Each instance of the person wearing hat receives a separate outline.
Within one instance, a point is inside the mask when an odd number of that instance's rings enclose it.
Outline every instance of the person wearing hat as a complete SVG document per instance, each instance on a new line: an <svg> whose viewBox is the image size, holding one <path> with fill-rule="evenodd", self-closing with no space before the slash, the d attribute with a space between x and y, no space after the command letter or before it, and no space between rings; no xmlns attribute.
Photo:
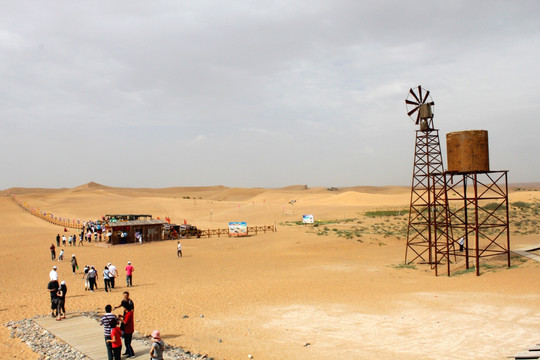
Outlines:
<svg viewBox="0 0 540 360"><path fill-rule="evenodd" d="M108 263L109 272L110 274L109 279L110 277L109 283L110 281L110 286L113 290L115 287L115 279L117 276L117 270L116 266L110 263Z"/></svg>
<svg viewBox="0 0 540 360"><path fill-rule="evenodd" d="M130 261L129 260L125 269L126 273L126 279L127 287L133 286L132 285L132 274L134 270L134 267L132 266Z"/></svg>
<svg viewBox="0 0 540 360"><path fill-rule="evenodd" d="M57 267L55 266L54 265L51 271L50 270L49 276L51 281L57 281L58 279Z"/></svg>
<svg viewBox="0 0 540 360"><path fill-rule="evenodd" d="M165 344L164 343L161 339L159 330L154 330L151 335L153 342L150 351L151 359L162 360L163 360L163 352Z"/></svg>
<svg viewBox="0 0 540 360"><path fill-rule="evenodd" d="M110 274L109 270L107 266L105 266L103 272L103 277L105 290L107 293L110 289L111 291L110 284Z"/></svg>
<svg viewBox="0 0 540 360"><path fill-rule="evenodd" d="M76 269L78 269L78 265L77 260L75 254L73 254L71 260L71 265L73 274L77 273L76 272Z"/></svg>
<svg viewBox="0 0 540 360"><path fill-rule="evenodd" d="M88 272L87 276L89 284L90 290L92 292L94 292L94 288L98 289L97 288L97 271L96 271L94 266L91 266Z"/></svg>
<svg viewBox="0 0 540 360"><path fill-rule="evenodd" d="M85 286L85 291L89 290L90 288L89 284L88 275L90 268L88 265L85 265L83 272L83 278Z"/></svg>

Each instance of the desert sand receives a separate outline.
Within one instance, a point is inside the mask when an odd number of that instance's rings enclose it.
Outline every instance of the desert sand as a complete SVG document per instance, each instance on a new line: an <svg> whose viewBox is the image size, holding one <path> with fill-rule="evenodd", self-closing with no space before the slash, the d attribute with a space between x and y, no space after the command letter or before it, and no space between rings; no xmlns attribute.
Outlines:
<svg viewBox="0 0 540 360"><path fill-rule="evenodd" d="M247 221L249 225L277 225L277 232L242 238L215 237L183 240L183 259L176 258L176 240L136 245L66 247L66 259L76 254L80 265L91 264L100 269L110 261L120 269L119 287L111 293L105 293L100 281L100 290L94 293L84 292L81 268L76 275L71 274L69 260L62 263L50 261L49 246L63 229L26 213L7 196L0 197L0 319L2 323L49 313L49 296L46 290L50 268L58 264L60 278L68 284L67 311L101 310L107 304L119 305L124 290L123 269L129 260L135 265L134 286L129 290L136 307L136 330L146 335L156 328L161 330L165 341L191 351L222 359L246 359L249 353L256 359L499 359L539 342L540 263L514 260L515 267L485 270L479 278L472 273L436 277L427 264L405 269L396 265L404 261L405 239L402 233L386 235L369 230L379 227L396 229L405 227L406 216L378 219L364 216L367 210L407 209L410 195L408 187L358 187L329 191L323 188L243 189L221 187L152 189L121 189L92 183L72 189L9 189L33 206L70 218L98 218L107 213L147 213L181 223L185 220L201 228L225 228L228 221ZM6 327L0 327L2 358L36 359L36 355L17 339L10 339ZM540 202L539 186L526 186L511 190L511 201ZM303 214L313 214L318 220L337 220L327 231L293 224ZM513 226L512 248L540 243L538 232L519 233L519 226ZM358 239L338 236L339 229L350 227L351 223L339 223L340 219L351 219L367 229ZM529 226L538 228L538 221Z"/></svg>

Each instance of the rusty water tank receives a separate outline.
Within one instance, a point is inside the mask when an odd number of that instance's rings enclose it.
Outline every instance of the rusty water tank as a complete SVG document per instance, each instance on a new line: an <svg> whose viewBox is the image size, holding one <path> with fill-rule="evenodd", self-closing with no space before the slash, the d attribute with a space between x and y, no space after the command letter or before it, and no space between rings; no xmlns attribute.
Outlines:
<svg viewBox="0 0 540 360"><path fill-rule="evenodd" d="M447 147L448 171L453 172L484 172L490 170L489 163L488 132L485 130L469 130L449 133L446 135Z"/></svg>

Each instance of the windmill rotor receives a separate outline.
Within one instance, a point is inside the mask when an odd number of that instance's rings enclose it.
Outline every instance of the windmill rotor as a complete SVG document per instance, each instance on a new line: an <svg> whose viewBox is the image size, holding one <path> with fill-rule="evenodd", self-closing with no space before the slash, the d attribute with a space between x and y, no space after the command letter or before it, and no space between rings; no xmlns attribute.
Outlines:
<svg viewBox="0 0 540 360"><path fill-rule="evenodd" d="M411 88L405 101L407 110L407 115L415 122L415 126L421 124L422 119L429 123L432 120L433 116L432 108L435 104L432 99L429 90L423 89L420 85L416 88Z"/></svg>

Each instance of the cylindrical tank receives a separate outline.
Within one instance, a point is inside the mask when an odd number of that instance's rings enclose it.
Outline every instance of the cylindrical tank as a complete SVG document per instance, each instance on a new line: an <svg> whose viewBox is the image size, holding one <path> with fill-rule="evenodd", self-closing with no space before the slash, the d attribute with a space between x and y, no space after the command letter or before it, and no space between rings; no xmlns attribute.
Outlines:
<svg viewBox="0 0 540 360"><path fill-rule="evenodd" d="M489 161L488 132L485 130L469 130L450 133L446 134L447 146L448 172L482 172L489 171Z"/></svg>

